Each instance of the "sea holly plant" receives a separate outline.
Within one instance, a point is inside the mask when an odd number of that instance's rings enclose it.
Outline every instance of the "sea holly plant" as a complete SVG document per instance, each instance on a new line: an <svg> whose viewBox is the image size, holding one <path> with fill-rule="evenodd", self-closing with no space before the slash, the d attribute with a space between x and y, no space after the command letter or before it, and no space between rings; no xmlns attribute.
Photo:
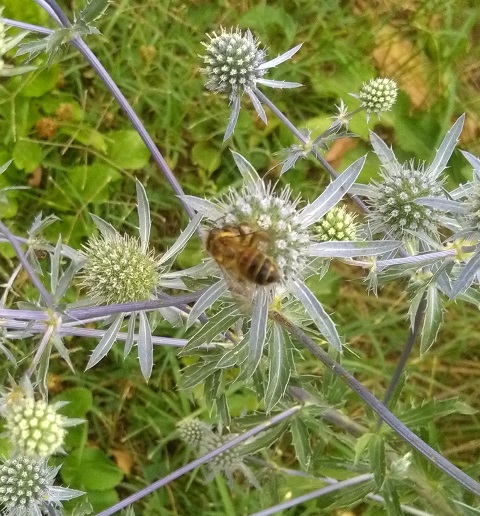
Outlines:
<svg viewBox="0 0 480 516"><path fill-rule="evenodd" d="M210 363L210 367L214 369L238 364L248 378L252 376L260 363L266 342L271 342L269 355L270 384L279 382L280 378L271 378L275 373L282 374L287 366L279 363L276 367L272 367L284 354L283 332L275 330L269 322L269 310L290 304L294 301L299 304L328 344L338 352L342 353L342 344L334 323L305 281L316 272L320 260L334 257L351 259L357 256L372 256L391 252L401 244L396 241L350 241L346 240L322 242L315 226L343 197L360 173L365 160L361 157L350 166L313 201L306 203L299 198L292 199L291 189L287 186L277 192L272 184L264 182L249 162L237 152L232 154L243 179L243 185L239 190L231 189L221 198L213 201L186 195L185 199L203 218L203 230L208 234L217 228L246 226L254 232L261 231L268 235L268 245L265 250L273 259L278 268L279 280L266 285L250 282L238 283L227 267L217 267L217 281L205 291L192 308L187 323L193 324L199 315L227 294L237 301L223 308L221 320L214 319L205 324L181 352L185 354L197 348L207 336L210 327L214 327L209 338L213 338L221 331L226 331L237 318L242 317L249 321L248 327L241 333L246 337L227 355L236 357L233 362L221 356L217 364ZM223 262L214 255L205 262L205 270L210 272L212 264ZM283 382L277 393L285 390L287 384ZM266 398L266 406L272 407L271 400ZM328 268L322 267L325 274ZM197 275L202 271L196 268Z"/></svg>
<svg viewBox="0 0 480 516"><path fill-rule="evenodd" d="M200 71L207 77L206 88L218 93L227 93L231 107L231 113L224 136L224 142L233 134L240 111L242 94L247 93L260 119L266 124L267 120L265 111L257 95L257 84L277 88L295 88L301 86L299 83L267 79L263 78L268 70L288 60L301 49L300 44L273 59L266 61L267 50L260 48L259 42L252 34L250 30L243 32L239 28L226 31L223 27L219 36L215 33L209 36L209 43L202 43L205 47L204 66Z"/></svg>
<svg viewBox="0 0 480 516"><path fill-rule="evenodd" d="M163 254L157 257L149 245L151 223L148 199L143 185L137 180L136 184L139 227L139 237L135 238L128 235L121 235L109 224L97 216L93 217L101 236L91 238L84 246L83 253L85 260L80 274L81 283L89 297L98 304L132 303L154 299L161 295L161 288L186 289L178 271L169 271L171 261L185 246L200 222L200 217L196 217L190 222L174 244ZM150 377L153 366L153 346L151 326L145 310L130 312L128 322L128 337L125 342L124 356L128 355L136 342L141 371L146 380ZM93 351L86 368L91 368L105 356L116 341L126 315L123 311L115 316L104 336ZM160 315L173 324L181 322L181 311L174 307L158 308ZM138 333L135 340L135 331L138 316Z"/></svg>
<svg viewBox="0 0 480 516"><path fill-rule="evenodd" d="M467 502L464 489L480 496L480 485L430 446L411 429L424 431L434 414L469 413L469 408L453 403L442 412L434 399L423 412L401 412L402 422L386 407L390 402L418 333L422 330L421 351L428 349L435 339L443 314L442 295L477 298L477 277L478 159L466 154L475 171L474 182L446 193L441 175L451 157L463 125L463 116L449 130L429 167L411 161L402 165L388 146L372 132L371 142L381 164L379 180L366 186L355 184L365 162L360 157L339 174L322 155L332 141L349 134L351 118L362 111L368 116L391 110L398 94L395 81L381 76L363 85L357 97L361 106L350 113L341 99L330 127L316 139L296 128L259 87L295 88L300 84L265 79L266 71L296 55L301 44L269 61L251 30L221 29L206 42L203 69L209 91L227 94L232 108L224 140L234 133L243 93L247 94L260 118L267 124L264 105L298 138L299 144L288 149L281 172L294 182L297 159L312 155L333 178L321 195L313 199L304 191L295 198L290 187L264 181L244 155L233 152L240 179L218 198L186 195L136 113L81 36L99 33L95 25L109 3L105 0L92 0L71 22L54 0L36 0L59 26L56 31L11 21L16 27L48 34L44 39L26 42L19 53L51 62L70 42L87 59L132 122L191 219L172 246L160 256L150 246L151 217L147 195L141 181L136 182L139 236L124 235L102 218L91 215L101 235L90 237L81 249L72 249L59 238L54 245L42 240L41 233L54 219L37 216L28 239L15 236L0 220L1 239L11 245L19 262L7 281L7 289L1 300L0 314L5 340L30 341L41 336L24 378L36 378L35 393L6 392L0 406L12 452L0 465L0 508L6 515L60 514L62 501L78 496L81 491L52 485L59 467L50 467L51 455L60 452L69 421L55 413L57 406L47 404L51 360L56 352L75 370L64 336L89 337L98 341L86 367L94 368L118 340L125 342L125 356L136 346L142 375L149 380L157 370L153 350L155 345L180 347L181 385L199 405L209 423L189 417L179 425L179 436L194 446L197 458L98 514L104 516L115 513L197 467L207 464L207 481L222 472L232 485L242 479L255 488L264 483L252 466L273 467L271 461L245 463L261 448L269 459L271 446L289 429L299 468L322 469L314 455L312 429L327 420L323 427L345 452L342 477L350 477L308 494L309 499L334 493L355 503L372 497L394 515L405 509L416 515L432 508L439 514L452 514ZM410 334L383 404L339 363L346 345L314 285L322 282L334 259L369 270L373 285L408 275L412 293ZM397 439L386 441L387 430L358 425L342 412L348 389L353 389L374 413L411 447L449 478L448 495L444 497L437 474L433 491L426 467L408 459L401 468L394 465L407 453ZM251 255L267 266L270 281L258 281L258 276L240 273L234 251L229 263L209 243L214 236L223 232L249 241ZM176 258L197 231L205 254L203 262L183 270ZM38 301L16 305L15 278L24 271L38 293ZM322 371L322 388L303 373L300 352L311 354L326 366ZM256 403L253 410L245 403L233 418L229 395L234 389L255 391ZM350 196L366 213L364 226L338 204ZM277 510L301 504L302 499L294 497ZM416 502L412 508L399 505L403 495ZM37 258L37 250L46 250L46 263ZM400 469L403 481L407 473L411 482L397 482ZM164 318L160 326L153 323L158 313ZM163 330L178 333L175 338L162 335ZM358 468L366 470L363 475L351 476ZM0 349L14 358L2 341ZM321 501L332 508L340 502ZM273 506L257 514L276 512ZM175 418L182 418L175 403ZM234 433L243 424L244 432Z"/></svg>

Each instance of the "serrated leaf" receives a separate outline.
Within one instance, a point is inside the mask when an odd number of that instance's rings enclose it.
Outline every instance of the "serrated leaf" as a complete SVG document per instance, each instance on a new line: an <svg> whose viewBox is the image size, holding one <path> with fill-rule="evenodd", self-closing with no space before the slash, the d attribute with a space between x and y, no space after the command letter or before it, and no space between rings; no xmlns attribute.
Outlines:
<svg viewBox="0 0 480 516"><path fill-rule="evenodd" d="M283 337L283 330L275 323L273 330L273 334L270 338L268 344L268 382L264 399L265 410L268 414L283 396L288 385L291 373L288 361L287 350Z"/></svg>
<svg viewBox="0 0 480 516"><path fill-rule="evenodd" d="M180 383L180 388L184 389L188 389L192 388L206 380L208 377L218 370L215 359L214 361L200 359L197 363L188 366L182 371L182 375ZM215 355L213 358L219 355Z"/></svg>
<svg viewBox="0 0 480 516"><path fill-rule="evenodd" d="M356 442L354 447L355 451L355 456L354 463L357 464L363 455L365 451L368 447L371 439L373 435L372 433L365 433L365 434L359 437Z"/></svg>
<svg viewBox="0 0 480 516"><path fill-rule="evenodd" d="M224 353L216 365L216 367L221 369L230 368L243 364L248 357L248 340L244 338L231 349Z"/></svg>
<svg viewBox="0 0 480 516"><path fill-rule="evenodd" d="M264 449L269 447L276 442L285 430L289 422L285 421L276 425L272 428L260 433L259 436L250 441L243 445L242 449L242 453L246 455L254 454Z"/></svg>
<svg viewBox="0 0 480 516"><path fill-rule="evenodd" d="M88 24L100 18L105 12L109 6L110 0L92 0L86 4L86 5L80 12L78 17L85 23Z"/></svg>
<svg viewBox="0 0 480 516"><path fill-rule="evenodd" d="M478 412L467 404L457 400L458 399L449 399L447 400L434 400L426 402L422 406L409 409L404 411L398 416L401 421L410 428L422 427L437 418L444 417L453 414L459 414L470 415Z"/></svg>
<svg viewBox="0 0 480 516"><path fill-rule="evenodd" d="M147 381L150 378L153 366L153 348L151 328L146 313L140 310L139 315L139 324L137 341L138 355L142 374Z"/></svg>
<svg viewBox="0 0 480 516"><path fill-rule="evenodd" d="M294 417L291 422L290 429L292 437L292 441L295 449L295 453L297 460L298 460L303 471L308 471L312 456L312 451L310 443L308 429L302 419L298 417Z"/></svg>
<svg viewBox="0 0 480 516"><path fill-rule="evenodd" d="M377 487L379 490L381 488L384 482L386 469L385 454L385 444L384 440L382 436L376 434L372 434L368 446L370 463L371 469L372 469Z"/></svg>
<svg viewBox="0 0 480 516"><path fill-rule="evenodd" d="M421 334L420 354L422 354L429 350L435 341L439 330L443 320L443 306L441 298L435 283L428 286L426 293L426 304Z"/></svg>
<svg viewBox="0 0 480 516"><path fill-rule="evenodd" d="M218 313L211 317L208 322L204 324L198 332L192 337L187 345L180 351L179 355L185 355L205 344L212 342L217 336L230 328L240 315L239 311L235 306L231 305L226 307Z"/></svg>

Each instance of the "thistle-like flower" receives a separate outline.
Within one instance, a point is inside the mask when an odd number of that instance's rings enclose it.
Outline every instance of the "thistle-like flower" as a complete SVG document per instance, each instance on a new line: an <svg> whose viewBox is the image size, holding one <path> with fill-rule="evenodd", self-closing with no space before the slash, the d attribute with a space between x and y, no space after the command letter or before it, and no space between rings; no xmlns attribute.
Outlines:
<svg viewBox="0 0 480 516"><path fill-rule="evenodd" d="M236 435L221 435L216 433L212 430L211 426L195 418L186 418L177 425L180 437L184 442L193 447L198 455L204 455L218 448L232 439ZM251 485L260 488L259 484L250 469L245 465L242 450L243 445L241 444L223 452L212 459L207 465L210 471L207 479L211 479L222 472L226 477L229 483L232 484L235 472L241 472Z"/></svg>
<svg viewBox="0 0 480 516"><path fill-rule="evenodd" d="M62 508L61 501L68 500L85 494L80 491L53 485L60 467L52 468L47 465L46 459L42 459L17 456L3 462L0 466L0 506L2 510L1 514L5 516L41 516L45 514L52 514L52 511Z"/></svg>
<svg viewBox="0 0 480 516"><path fill-rule="evenodd" d="M390 111L395 103L398 92L397 84L392 79L384 78L378 78L372 79L367 83L364 83L358 95L352 95L360 100L362 107L366 110L368 122L370 114L374 113L379 117L380 113Z"/></svg>
<svg viewBox="0 0 480 516"><path fill-rule="evenodd" d="M420 199L432 197L436 198L443 197L442 180L438 178L445 168L457 142L463 126L464 119L462 115L455 123L442 142L431 164L427 166L423 163L415 164L413 160L400 164L391 149L374 133L370 133L370 139L374 149L381 163L380 180L371 182L369 186L361 185L352 187L352 193L357 193L366 197L371 210L368 216L370 223L370 228L373 233L385 232L397 239L403 239L405 244L417 244L422 242L428 250L431 240L439 241L438 229L442 224L442 213L432 204L423 203Z"/></svg>
<svg viewBox="0 0 480 516"><path fill-rule="evenodd" d="M181 440L187 444L198 450L200 448L201 444L204 439L206 434L212 431L210 426L197 418L188 417L184 419L177 424L177 429Z"/></svg>
<svg viewBox="0 0 480 516"><path fill-rule="evenodd" d="M266 61L266 50L259 47L259 42L248 29L245 33L238 29L227 31L222 27L220 35L214 33L208 36L210 41L204 44L206 52L203 58L205 66L200 71L207 76L206 88L215 92L227 93L232 110L224 137L224 141L230 137L234 130L239 115L241 95L246 92L260 118L266 123L266 115L260 101L256 95L257 84L278 88L294 88L302 85L298 83L263 79L267 70L289 59L301 48L300 44L272 60Z"/></svg>
<svg viewBox="0 0 480 516"><path fill-rule="evenodd" d="M145 248L139 238L126 235L121 235L115 232L103 234L90 238L84 246L84 252L86 263L81 275L82 285L90 297L99 304L104 303L108 304L141 301L151 299L160 281L159 263L153 251Z"/></svg>
<svg viewBox="0 0 480 516"><path fill-rule="evenodd" d="M139 220L139 239L127 236L122 236L109 224L98 217L92 216L101 233L101 237L95 237L88 242L84 248L85 263L81 276L82 283L93 302L118 303L131 303L151 300L160 295L160 288L184 289L185 285L180 278L181 273L169 271L168 262L182 250L196 229L200 221L199 216L190 222L174 244L161 257L155 257L153 251L149 249L150 225L149 203L143 186L137 181L136 185ZM137 343L140 365L144 378L149 378L153 365L153 348L150 325L145 311L132 314L129 321L128 338L125 344L124 356L128 355L133 346L136 320L138 314L139 320ZM120 330L125 316L122 312L115 319L91 355L87 368L92 367L106 355L114 343L116 335ZM173 324L182 319L175 306L157 309L163 317Z"/></svg>
<svg viewBox="0 0 480 516"><path fill-rule="evenodd" d="M186 202L205 217L206 246L223 277L202 295L192 309L188 321L191 325L204 310L225 294L233 293L236 298L240 297L247 308L243 315L251 316L250 330L245 340L247 351L245 365L251 375L260 361L267 336L267 328L269 305L275 302L276 296L296 298L328 342L340 352L342 346L333 322L304 280L316 271L310 266L316 257L341 257L367 256L395 249L399 242L318 242L314 225L342 198L363 168L364 158L359 159L330 184L320 196L312 202L300 208L301 198L291 199L291 191L288 186L278 193L271 184L265 184L251 165L240 154L232 153L245 183L239 191L232 189L219 201L209 201L190 196L185 197ZM222 320L224 327L216 326L216 334L227 329L232 320L225 316ZM282 332L274 333L273 339L277 348L282 346ZM262 274L270 271L270 276Z"/></svg>
<svg viewBox="0 0 480 516"><path fill-rule="evenodd" d="M67 427L74 426L84 421L80 419L70 419L56 412L67 403L61 401L51 405L41 400L35 400L33 388L28 379L24 378L20 385L16 385L0 398L0 416L4 417L6 421L3 435L7 437L13 448L14 453L27 457L48 457L62 450L63 443Z"/></svg>
<svg viewBox="0 0 480 516"><path fill-rule="evenodd" d="M314 225L314 229L316 232L320 241L329 241L333 240L340 241L350 241L355 240L357 231L357 225L355 222L356 215L348 212L345 206L336 206L331 210L320 220Z"/></svg>

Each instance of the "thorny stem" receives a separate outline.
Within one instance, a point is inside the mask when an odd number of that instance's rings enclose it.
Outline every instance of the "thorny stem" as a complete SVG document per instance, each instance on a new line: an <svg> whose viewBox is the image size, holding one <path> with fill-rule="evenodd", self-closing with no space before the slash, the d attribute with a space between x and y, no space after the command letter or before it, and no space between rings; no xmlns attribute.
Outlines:
<svg viewBox="0 0 480 516"><path fill-rule="evenodd" d="M0 230L13 248L17 256L23 267L40 294L48 308L54 311L54 302L52 297L41 282L33 268L28 261L20 246L20 245L16 239L5 224L0 219Z"/></svg>
<svg viewBox="0 0 480 516"><path fill-rule="evenodd" d="M391 399L393 395L413 349L413 347L418 336L423 319L426 305L426 299L424 295L417 308L413 326L414 327L410 327L408 336L404 346L403 350L391 379L383 400L383 403L386 407L391 408L389 405ZM377 431L382 424L381 418L379 418L377 425Z"/></svg>
<svg viewBox="0 0 480 516"><path fill-rule="evenodd" d="M344 382L366 403L370 406L372 410L400 436L434 465L465 488L475 494L480 496L480 484L468 475L459 469L421 439L405 425L398 420L385 406L345 369L333 359L307 335L278 312L271 312L270 317L284 327L307 349Z"/></svg>
<svg viewBox="0 0 480 516"><path fill-rule="evenodd" d="M109 516L118 512L122 509L160 488L201 465L206 463L223 452L241 443L276 424L290 417L301 409L302 405L297 405L286 410L266 421L258 425L246 432L234 438L216 449L189 463L150 485L109 508L97 514L97 516Z"/></svg>
<svg viewBox="0 0 480 516"><path fill-rule="evenodd" d="M289 508L294 507L302 503L342 489L348 488L352 486L367 482L373 480L373 474L364 474L342 481L338 482L295 498L289 500L258 512L253 513L249 516L268 516Z"/></svg>
<svg viewBox="0 0 480 516"><path fill-rule="evenodd" d="M184 192L181 186L175 177L172 171L138 116L133 109L126 98L118 87L105 68L81 37L75 34L70 41L78 50L97 73L104 83L107 88L118 103L146 145L157 165L181 202L191 220L195 214L192 208L183 200ZM51 10L55 13L54 19L64 28L72 27L69 20L58 5L54 0L35 0L36 3L46 10L52 16ZM46 6L51 7L50 11Z"/></svg>

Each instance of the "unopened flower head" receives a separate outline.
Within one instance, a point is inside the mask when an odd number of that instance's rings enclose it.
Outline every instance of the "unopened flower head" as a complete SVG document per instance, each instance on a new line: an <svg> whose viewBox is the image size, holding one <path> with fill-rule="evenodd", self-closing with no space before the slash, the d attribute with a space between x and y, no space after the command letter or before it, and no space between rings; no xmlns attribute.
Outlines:
<svg viewBox="0 0 480 516"><path fill-rule="evenodd" d="M19 456L9 459L0 465L0 505L2 509L2 514L6 516L39 516L46 514L47 506L61 508L61 500L67 500L82 495L83 492L52 485L59 468L49 468L45 459L30 458Z"/></svg>
<svg viewBox="0 0 480 516"><path fill-rule="evenodd" d="M177 428L179 433L180 438L186 443L193 447L198 449L205 438L205 436L212 433L211 427L207 424L195 418L186 418L177 424Z"/></svg>
<svg viewBox="0 0 480 516"><path fill-rule="evenodd" d="M414 202L421 197L436 197L442 195L442 183L431 175L426 173L423 162L416 166L412 160L402 165L393 162L388 166L382 166L380 174L382 181L372 183L371 187L374 193L369 202L373 210L369 215L373 231L388 230L394 238L400 239L405 236L407 230L432 236L436 236L440 211Z"/></svg>
<svg viewBox="0 0 480 516"><path fill-rule="evenodd" d="M209 42L203 44L206 50L203 60L206 67L199 69L207 78L206 86L209 90L228 94L232 110L224 137L224 141L233 133L240 110L240 98L244 91L248 94L259 117L266 123L266 114L255 92L258 84L276 88L294 88L301 85L297 83L264 79L264 76L269 69L289 59L301 48L300 44L272 60L266 61L266 51L260 47L258 41L249 30L243 32L237 28L227 31L222 28L219 36L216 32L209 36Z"/></svg>
<svg viewBox="0 0 480 516"><path fill-rule="evenodd" d="M356 215L348 212L344 206L336 206L325 215L319 222L315 224L314 228L320 241L336 241L355 240L357 228L357 224L355 222Z"/></svg>
<svg viewBox="0 0 480 516"><path fill-rule="evenodd" d="M241 452L242 446L241 444L228 449L215 457L207 464L211 472L209 478L212 478L218 474L223 473L231 485L233 482L235 472L241 472L249 483L255 487L260 488L257 480L254 475L245 463L243 454ZM234 438L236 434L224 435L220 435L211 431L205 435L200 447L200 452L202 455L207 453L213 451Z"/></svg>
<svg viewBox="0 0 480 516"><path fill-rule="evenodd" d="M391 110L397 98L398 90L396 83L392 79L384 78L371 79L368 83L364 83L358 95L358 97L361 102L362 107L366 109L367 115L374 113L378 115L383 112Z"/></svg>
<svg viewBox="0 0 480 516"><path fill-rule="evenodd" d="M469 226L474 230L480 231L480 181L475 181L472 186L472 190L466 199L467 211L467 217Z"/></svg>
<svg viewBox="0 0 480 516"><path fill-rule="evenodd" d="M81 274L82 285L86 290L88 295L96 301L111 304L149 300L159 280L158 263L153 251L147 251L137 238L116 233L112 235L103 234L98 237L92 237L84 247L84 254L86 258L86 264Z"/></svg>
<svg viewBox="0 0 480 516"><path fill-rule="evenodd" d="M5 433L15 450L27 456L47 457L54 454L62 447L66 431L65 426L67 418L57 413L54 407L42 401L36 401L28 396L6 405L3 415L6 419Z"/></svg>

